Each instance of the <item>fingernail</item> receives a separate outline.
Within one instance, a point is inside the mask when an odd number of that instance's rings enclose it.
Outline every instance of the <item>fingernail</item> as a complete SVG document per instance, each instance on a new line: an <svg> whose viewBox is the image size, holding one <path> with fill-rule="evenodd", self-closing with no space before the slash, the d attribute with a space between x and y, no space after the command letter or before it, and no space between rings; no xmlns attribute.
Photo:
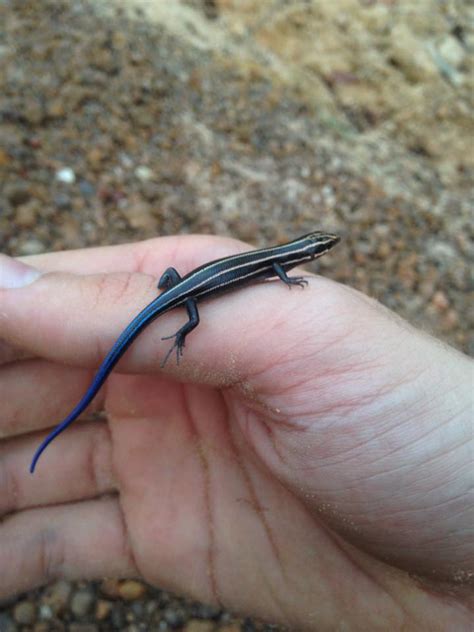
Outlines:
<svg viewBox="0 0 474 632"><path fill-rule="evenodd" d="M6 289L15 288L20 288L29 285L41 275L40 271L13 258L0 254L0 288Z"/></svg>

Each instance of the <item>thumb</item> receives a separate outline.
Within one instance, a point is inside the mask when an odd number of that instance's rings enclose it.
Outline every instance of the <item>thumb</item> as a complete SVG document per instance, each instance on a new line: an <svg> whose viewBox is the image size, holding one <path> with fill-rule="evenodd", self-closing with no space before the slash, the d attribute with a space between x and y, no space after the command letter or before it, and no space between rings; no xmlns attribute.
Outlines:
<svg viewBox="0 0 474 632"><path fill-rule="evenodd" d="M42 275L41 271L20 261L2 254L0 254L0 289L18 288L26 286L30 284Z"/></svg>
<svg viewBox="0 0 474 632"><path fill-rule="evenodd" d="M14 347L21 349L21 353L76 366L91 367L98 364L121 330L137 312L137 306L144 306L157 296L156 282L153 276L132 272L91 275L82 275L60 272L45 273L17 260L0 255L0 334L3 350Z"/></svg>

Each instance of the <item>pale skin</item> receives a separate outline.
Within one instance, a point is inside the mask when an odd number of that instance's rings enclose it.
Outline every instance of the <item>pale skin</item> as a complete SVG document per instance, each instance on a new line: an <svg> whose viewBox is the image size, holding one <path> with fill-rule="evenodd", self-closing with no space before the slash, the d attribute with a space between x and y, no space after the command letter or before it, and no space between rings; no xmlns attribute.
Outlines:
<svg viewBox="0 0 474 632"><path fill-rule="evenodd" d="M44 273L39 278L21 263L0 256L0 286L30 284L0 291L0 599L59 578L138 577L152 584L245 614L304 630L469 630L472 622L472 578L474 570L472 472L472 363L468 358L416 330L371 299L330 280L308 274L309 287L288 289L279 281L257 284L200 304L201 325L188 338L180 367L170 360L163 371L159 364L171 341L160 341L186 321L185 310L176 310L153 323L129 349L90 410L106 410L106 417L77 421L46 450L33 477L28 471L31 456L48 429L61 420L80 399L100 361L127 322L157 294L156 280L170 264L183 274L202 263L249 248L241 243L213 237L175 237L122 246L42 255L21 260ZM326 256L337 257L337 248Z"/></svg>

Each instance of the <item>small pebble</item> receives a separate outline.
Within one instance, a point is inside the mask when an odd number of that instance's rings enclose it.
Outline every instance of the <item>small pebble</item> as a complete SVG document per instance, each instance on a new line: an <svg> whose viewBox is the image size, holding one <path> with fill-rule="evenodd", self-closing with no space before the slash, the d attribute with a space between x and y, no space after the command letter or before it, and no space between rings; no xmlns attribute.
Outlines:
<svg viewBox="0 0 474 632"><path fill-rule="evenodd" d="M142 182L146 182L153 178L153 172L149 167L145 166L138 166L134 171L135 176Z"/></svg>
<svg viewBox="0 0 474 632"><path fill-rule="evenodd" d="M43 243L36 239L32 238L32 239L26 241L19 245L18 249L19 255L34 255L42 253L45 251L45 247Z"/></svg>
<svg viewBox="0 0 474 632"><path fill-rule="evenodd" d="M94 170L98 170L106 156L103 150L97 147L93 147L87 154L87 160L90 166Z"/></svg>
<svg viewBox="0 0 474 632"><path fill-rule="evenodd" d="M73 184L76 179L75 172L70 167L65 167L58 170L55 175L58 181L67 184Z"/></svg>
<svg viewBox="0 0 474 632"><path fill-rule="evenodd" d="M194 616L199 618L206 619L217 619L221 615L222 611L218 606L214 605L207 604L201 603L193 604L192 611Z"/></svg>
<svg viewBox="0 0 474 632"><path fill-rule="evenodd" d="M142 601L133 601L130 605L131 610L136 618L139 619L143 617L144 611L145 610L144 605Z"/></svg>
<svg viewBox="0 0 474 632"><path fill-rule="evenodd" d="M110 598L120 598L120 581L116 579L111 578L109 579L104 579L100 584L100 592L104 595Z"/></svg>
<svg viewBox="0 0 474 632"><path fill-rule="evenodd" d="M71 600L71 609L74 614L79 617L83 617L87 615L90 611L92 607L95 598L93 593L89 590L84 589L76 592L73 596Z"/></svg>
<svg viewBox="0 0 474 632"><path fill-rule="evenodd" d="M444 292L438 290L434 294L432 298L432 303L437 310L441 312L446 310L449 306L449 300Z"/></svg>
<svg viewBox="0 0 474 632"><path fill-rule="evenodd" d="M39 617L44 620L48 620L48 621L53 618L53 612L51 606L48 604L41 604L39 610Z"/></svg>
<svg viewBox="0 0 474 632"><path fill-rule="evenodd" d="M122 607L115 605L111 612L110 618L113 627L117 630L122 630L125 624L125 618L124 613Z"/></svg>
<svg viewBox="0 0 474 632"><path fill-rule="evenodd" d="M68 628L68 632L99 632L99 628L96 624L88 623L70 623Z"/></svg>
<svg viewBox="0 0 474 632"><path fill-rule="evenodd" d="M242 624L241 628L242 632L254 632L256 631L256 627L254 622L248 618L246 618Z"/></svg>
<svg viewBox="0 0 474 632"><path fill-rule="evenodd" d="M234 621L219 627L219 632L241 632L241 626L239 622Z"/></svg>
<svg viewBox="0 0 474 632"><path fill-rule="evenodd" d="M24 228L30 228L34 226L36 222L39 209L39 203L35 200L31 200L26 203L19 206L18 207L15 214L15 222L19 227Z"/></svg>
<svg viewBox="0 0 474 632"><path fill-rule="evenodd" d="M136 580L125 580L120 584L119 589L119 595L124 599L128 601L143 598L147 590L146 586L142 583Z"/></svg>
<svg viewBox="0 0 474 632"><path fill-rule="evenodd" d="M380 259L384 260L388 258L391 254L392 252L392 248L389 242L387 241L383 241L378 245L377 250L377 255Z"/></svg>
<svg viewBox="0 0 474 632"><path fill-rule="evenodd" d="M96 606L95 615L98 620L101 621L107 618L111 612L112 606L112 602L102 599L98 599Z"/></svg>
<svg viewBox="0 0 474 632"><path fill-rule="evenodd" d="M6 185L3 190L3 194L10 202L14 206L19 206L29 201L31 197L31 192L29 186L25 184L21 183L17 183L10 185Z"/></svg>
<svg viewBox="0 0 474 632"><path fill-rule="evenodd" d="M36 617L36 613L37 609L35 604L29 601L20 601L15 607L13 612L14 618L16 622L25 625L31 625L35 621Z"/></svg>
<svg viewBox="0 0 474 632"><path fill-rule="evenodd" d="M433 294L435 290L435 284L433 279L429 279L422 281L419 285L419 289L420 293L423 297L427 299L431 297Z"/></svg>
<svg viewBox="0 0 474 632"><path fill-rule="evenodd" d="M89 182L85 180L81 180L79 183L79 190L81 194L85 197L92 197L95 193L95 187Z"/></svg>
<svg viewBox="0 0 474 632"><path fill-rule="evenodd" d="M7 613L0 613L0 632L17 632L18 628L17 626L11 618Z"/></svg>
<svg viewBox="0 0 474 632"><path fill-rule="evenodd" d="M457 39L450 35L449 35L440 43L438 50L441 55L447 62L455 67L459 67L462 63L466 56L466 52L464 48L461 44Z"/></svg>
<svg viewBox="0 0 474 632"><path fill-rule="evenodd" d="M459 317L457 313L454 309L449 309L446 313L441 323L442 331L448 332L454 329L458 325L459 321Z"/></svg>
<svg viewBox="0 0 474 632"><path fill-rule="evenodd" d="M4 167L8 165L10 162L10 158L7 152L0 148L0 167Z"/></svg>
<svg viewBox="0 0 474 632"><path fill-rule="evenodd" d="M436 241L428 244L427 252L433 259L441 264L447 264L456 259L456 251L451 244L441 241Z"/></svg>
<svg viewBox="0 0 474 632"><path fill-rule="evenodd" d="M60 210L66 210L70 209L72 204L71 201L71 197L65 193L58 193L54 196L53 200L56 207Z"/></svg>
<svg viewBox="0 0 474 632"><path fill-rule="evenodd" d="M138 201L131 204L129 208L126 211L126 217L131 227L137 229L152 230L156 223L155 219L151 213L149 205L142 201Z"/></svg>
<svg viewBox="0 0 474 632"><path fill-rule="evenodd" d="M185 622L187 618L185 611L181 607L178 606L174 607L169 607L165 609L162 615L163 620L172 628L177 628L182 626Z"/></svg>
<svg viewBox="0 0 474 632"><path fill-rule="evenodd" d="M205 621L197 619L192 619L186 623L186 624L183 628L183 632L212 632L216 630L216 626L214 622ZM240 629L240 625L235 631L238 632ZM229 632L235 632L233 630L229 629Z"/></svg>
<svg viewBox="0 0 474 632"><path fill-rule="evenodd" d="M147 616L149 616L155 613L158 609L158 603L154 598L153 600L147 601L145 607L145 611Z"/></svg>
<svg viewBox="0 0 474 632"><path fill-rule="evenodd" d="M38 125L44 121L45 114L45 110L42 104L36 99L31 99L26 102L22 113L23 115L31 125Z"/></svg>
<svg viewBox="0 0 474 632"><path fill-rule="evenodd" d="M48 117L53 119L62 117L66 114L63 102L58 99L52 99L47 105L47 113Z"/></svg>

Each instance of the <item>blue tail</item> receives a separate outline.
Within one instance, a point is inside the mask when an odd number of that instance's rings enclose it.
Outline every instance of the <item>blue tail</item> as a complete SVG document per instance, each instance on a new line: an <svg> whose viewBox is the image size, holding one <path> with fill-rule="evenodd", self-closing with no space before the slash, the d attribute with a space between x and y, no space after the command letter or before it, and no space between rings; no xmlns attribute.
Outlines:
<svg viewBox="0 0 474 632"><path fill-rule="evenodd" d="M121 334L102 363L91 384L81 400L71 412L43 441L36 451L32 460L30 467L30 473L33 473L37 464L38 460L43 452L50 443L72 423L76 420L79 415L84 411L94 398L104 383L114 367L130 345L145 327L167 309L165 301L163 300L164 294L162 294L153 301L140 312L130 323Z"/></svg>
<svg viewBox="0 0 474 632"><path fill-rule="evenodd" d="M32 460L30 467L30 473L33 473L39 458L48 445L71 424L75 421L80 414L84 411L91 402L101 387L110 372L110 369L105 371L101 367L94 380L82 399L65 419L45 438L36 451Z"/></svg>
<svg viewBox="0 0 474 632"><path fill-rule="evenodd" d="M76 420L79 415L84 411L94 398L104 383L118 361L125 352L128 347L143 327L137 327L137 318L127 327L113 346L98 370L91 384L81 400L71 412L43 441L35 453L30 468L30 473L34 472L38 459L49 444L72 423Z"/></svg>

